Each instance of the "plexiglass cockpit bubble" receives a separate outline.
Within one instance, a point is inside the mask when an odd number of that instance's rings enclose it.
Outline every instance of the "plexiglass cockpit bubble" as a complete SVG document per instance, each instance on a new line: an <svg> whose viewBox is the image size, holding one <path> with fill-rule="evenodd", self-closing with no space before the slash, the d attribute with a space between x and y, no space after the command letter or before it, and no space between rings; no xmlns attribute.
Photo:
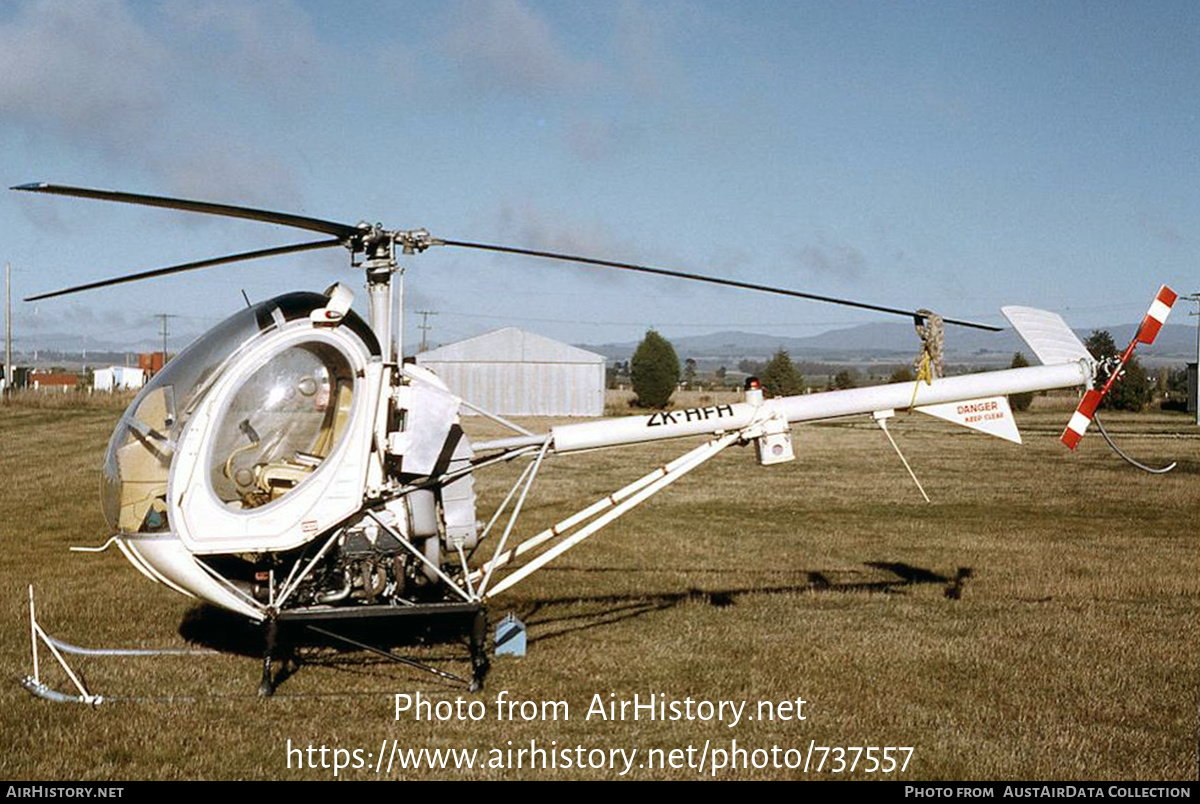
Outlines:
<svg viewBox="0 0 1200 804"><path fill-rule="evenodd" d="M338 443L353 410L354 378L349 359L329 343L311 342L287 348L273 356L242 383L219 418L208 459L210 486L219 499L234 508L255 508L282 497L321 465Z"/></svg>
<svg viewBox="0 0 1200 804"><path fill-rule="evenodd" d="M304 292L287 294L239 311L190 345L152 378L127 408L109 443L102 472L101 495L105 516L110 525L124 534L168 530L165 496L174 452L190 416L229 363L259 336L327 305L326 295ZM255 466L298 462L303 468L292 478L297 482L329 454L338 431L353 395L353 374L345 357L326 344L317 343L285 349L252 375L227 409L218 442L229 450L210 474L214 488L224 500L247 508L246 492L255 485L241 486L236 481L243 468L253 473ZM367 325L351 311L342 324L351 327L372 353L378 354L378 344ZM261 505L291 487L278 473L265 475L266 498L250 496ZM230 461L228 452L251 443ZM240 427L249 420L254 440Z"/></svg>

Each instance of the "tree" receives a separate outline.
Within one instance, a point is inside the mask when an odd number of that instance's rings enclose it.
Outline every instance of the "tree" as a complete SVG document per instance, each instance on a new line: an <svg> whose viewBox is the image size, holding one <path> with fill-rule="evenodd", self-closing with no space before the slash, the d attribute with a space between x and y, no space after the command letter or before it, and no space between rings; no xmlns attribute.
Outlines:
<svg viewBox="0 0 1200 804"><path fill-rule="evenodd" d="M763 368L760 379L763 386L771 396L784 396L802 393L804 388L802 375L793 363L787 351L781 347Z"/></svg>
<svg viewBox="0 0 1200 804"><path fill-rule="evenodd" d="M765 367L764 363L746 358L740 360L738 364L738 371L750 375L760 375L764 373Z"/></svg>
<svg viewBox="0 0 1200 804"><path fill-rule="evenodd" d="M1136 357L1131 357L1125 365L1123 377L1119 378L1101 404L1101 409L1140 411L1149 401L1151 388L1145 371ZM1119 353L1110 333L1104 330L1092 331L1085 344L1091 354L1099 360L1119 357ZM1101 385L1107 381L1107 374L1103 367L1097 379L1097 385Z"/></svg>
<svg viewBox="0 0 1200 804"><path fill-rule="evenodd" d="M606 366L605 373L605 388L611 390L618 388L618 380L617 369L612 366Z"/></svg>
<svg viewBox="0 0 1200 804"><path fill-rule="evenodd" d="M839 390L843 390L856 387L858 384L858 373L851 369L842 369L836 373L833 379L833 387Z"/></svg>
<svg viewBox="0 0 1200 804"><path fill-rule="evenodd" d="M1034 395L1032 392L1009 394L1009 404L1012 409L1018 411L1024 411L1028 410L1032 403ZM1023 353L1018 351L1014 354L1009 368L1017 368L1028 367L1029 364Z"/></svg>
<svg viewBox="0 0 1200 804"><path fill-rule="evenodd" d="M631 381L638 405L651 408L665 408L679 381L680 375L680 365L675 351L671 343L651 328L638 346L632 358L630 366Z"/></svg>
<svg viewBox="0 0 1200 804"><path fill-rule="evenodd" d="M697 376L697 364L695 360L689 357L685 360L685 364L683 372L683 381L690 390L696 382Z"/></svg>
<svg viewBox="0 0 1200 804"><path fill-rule="evenodd" d="M914 381L915 377L910 367L904 366L892 372L887 381L889 383L901 383Z"/></svg>
<svg viewBox="0 0 1200 804"><path fill-rule="evenodd" d="M1188 403L1188 368L1164 370L1167 377L1166 389L1161 402L1161 409L1166 410L1174 410L1186 412Z"/></svg>

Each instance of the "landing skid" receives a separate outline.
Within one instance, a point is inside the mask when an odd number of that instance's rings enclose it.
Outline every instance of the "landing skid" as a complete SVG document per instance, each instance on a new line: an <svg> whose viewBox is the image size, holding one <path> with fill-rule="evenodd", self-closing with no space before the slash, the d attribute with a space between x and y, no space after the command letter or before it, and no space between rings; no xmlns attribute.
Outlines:
<svg viewBox="0 0 1200 804"><path fill-rule="evenodd" d="M295 649L305 641L301 636L315 634L325 640L331 640L434 675L444 681L475 691L481 689L489 667L487 610L480 602L450 602L402 606L318 607L287 610L261 624L263 665L258 695L271 696L289 673L286 664L295 657ZM107 701L194 700L201 696L177 696L173 695L105 696L93 694L67 660L66 656L93 656L124 657L217 655L222 651L194 648L150 649L84 648L65 642L46 633L38 623L30 587L29 612L33 673L21 680L22 686L32 694L45 700L96 705ZM471 669L469 677L463 677L363 641L355 630L369 623L372 635L396 636L400 625L449 628L468 635ZM75 687L75 694L61 692L49 686L40 678L39 645L47 649Z"/></svg>
<svg viewBox="0 0 1200 804"><path fill-rule="evenodd" d="M446 681L463 684L472 692L480 689L490 666L487 651L487 609L479 602L424 603L408 606L319 607L294 609L281 612L263 623L263 657L262 676L258 690L260 697L272 696L281 678L272 670L275 663L290 657L298 640L293 638L302 630L322 636L404 665L425 671ZM469 625L471 677L465 678L365 642L333 629L359 624L368 621L383 634L389 633L389 625L403 624Z"/></svg>

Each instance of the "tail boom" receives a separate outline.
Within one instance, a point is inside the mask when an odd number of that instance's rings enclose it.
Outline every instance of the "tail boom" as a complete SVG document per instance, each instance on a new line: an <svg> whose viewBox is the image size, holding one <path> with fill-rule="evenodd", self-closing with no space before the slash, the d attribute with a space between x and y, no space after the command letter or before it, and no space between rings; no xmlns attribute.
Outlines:
<svg viewBox="0 0 1200 804"><path fill-rule="evenodd" d="M922 382L900 383L769 399L759 405L739 403L564 425L552 428L554 451L562 453L674 438L737 431L769 418L781 419L791 424L848 416L958 402L966 402L994 396L1087 385L1091 379L1090 367L1081 361L940 378L929 384Z"/></svg>

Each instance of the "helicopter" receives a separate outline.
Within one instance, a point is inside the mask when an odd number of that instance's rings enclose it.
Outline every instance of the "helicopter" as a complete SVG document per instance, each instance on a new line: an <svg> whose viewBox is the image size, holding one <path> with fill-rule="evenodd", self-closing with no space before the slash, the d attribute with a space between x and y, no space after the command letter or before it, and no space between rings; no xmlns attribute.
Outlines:
<svg viewBox="0 0 1200 804"><path fill-rule="evenodd" d="M588 264L844 305L910 317L920 332L939 332L942 323L991 330L997 327L906 310L644 265L492 244L436 238L424 229L395 230L371 223L348 224L233 205L51 184L25 184L13 190L155 207L264 222L323 234L324 238L140 272L32 296L30 301L202 268L335 247L344 248L366 277L368 319L353 311L353 290L339 282L322 292L292 292L243 308L190 344L148 382L125 410L106 448L100 496L114 544L143 575L174 590L263 626L262 696L274 691L273 662L280 657L279 627L298 623L327 634L318 624L410 618L463 621L469 625L472 666L470 688L481 686L487 671L487 606L490 601L731 446L752 444L758 464L769 466L795 460L791 425L850 416L871 416L883 431L896 411L914 410L1020 444L1021 439L1007 400L1009 394L1078 387L1086 390L1061 439L1073 450L1138 344L1152 344L1177 296L1163 285L1124 355L1111 366L1096 360L1058 314L1024 306L1001 310L1043 365L956 376L938 376L935 345L927 344L921 375L916 381L772 398L750 380L742 402L556 425L538 434L462 400L431 370L404 361L396 319L404 301L398 261L436 247L461 248ZM553 525L518 542L513 533L535 479L549 456L697 436L705 442ZM526 461L522 472L487 524L477 520L475 475L518 458ZM471 442L459 419L464 404L509 429L508 437ZM42 697L65 700L38 679L36 670L24 686ZM32 629L64 661L32 613ZM77 680L81 701L98 701Z"/></svg>

